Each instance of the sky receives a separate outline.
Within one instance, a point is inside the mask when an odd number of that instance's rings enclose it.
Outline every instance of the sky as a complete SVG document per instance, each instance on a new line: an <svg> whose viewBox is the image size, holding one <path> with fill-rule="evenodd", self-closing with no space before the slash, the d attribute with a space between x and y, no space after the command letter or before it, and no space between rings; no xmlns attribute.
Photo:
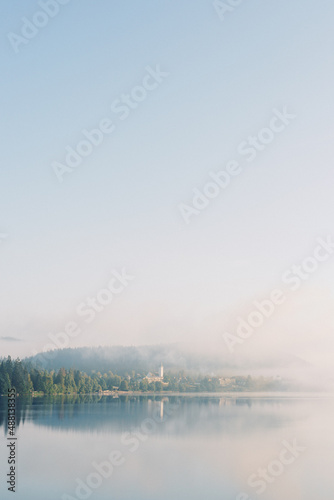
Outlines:
<svg viewBox="0 0 334 500"><path fill-rule="evenodd" d="M288 2L243 1L229 9L206 0L123 2L76 0L57 2L14 0L1 6L0 26L2 79L2 173L0 187L0 355L26 356L50 347L50 335L60 338L69 324L77 324L77 335L67 336L66 346L131 345L177 342L210 343L232 357L239 348L248 355L267 356L279 351L298 356L316 366L330 368L334 348L333 331L334 254L329 253L301 282L297 290L281 280L291 267L312 256L321 238L334 237L332 182L334 128L333 123L333 2L325 0L319 5L309 0ZM266 300L275 288L282 290L285 298L249 337L235 344L231 353L224 333L236 336L238 322L254 310L254 300ZM203 191L210 192L211 172L226 172L233 161L235 171L224 187L213 187L215 198L203 198ZM117 272L132 278L117 282L117 293L103 292ZM99 297L94 314L86 300Z"/></svg>

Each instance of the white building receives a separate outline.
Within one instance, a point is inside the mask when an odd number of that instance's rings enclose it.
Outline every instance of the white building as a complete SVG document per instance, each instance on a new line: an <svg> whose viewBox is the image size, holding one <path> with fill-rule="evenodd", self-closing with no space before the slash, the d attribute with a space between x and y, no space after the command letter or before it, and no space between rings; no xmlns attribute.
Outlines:
<svg viewBox="0 0 334 500"><path fill-rule="evenodd" d="M162 362L158 373L154 373L154 374L150 372L143 378L147 379L148 382L154 382L158 381L163 382L163 373L164 371Z"/></svg>

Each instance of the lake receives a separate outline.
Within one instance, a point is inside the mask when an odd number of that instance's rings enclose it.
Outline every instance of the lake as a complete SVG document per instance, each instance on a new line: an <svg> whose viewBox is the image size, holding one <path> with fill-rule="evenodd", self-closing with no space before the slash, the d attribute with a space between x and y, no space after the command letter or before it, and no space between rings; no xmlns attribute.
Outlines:
<svg viewBox="0 0 334 500"><path fill-rule="evenodd" d="M225 396L121 396L90 396L17 399L16 494L7 490L6 475L9 471L8 456L10 449L6 426L7 398L0 397L0 423L2 427L0 454L1 483L0 498L21 500L71 500L75 499L110 500L204 500L334 500L334 474L332 470L334 455L334 401L332 397L284 395L232 395Z"/></svg>

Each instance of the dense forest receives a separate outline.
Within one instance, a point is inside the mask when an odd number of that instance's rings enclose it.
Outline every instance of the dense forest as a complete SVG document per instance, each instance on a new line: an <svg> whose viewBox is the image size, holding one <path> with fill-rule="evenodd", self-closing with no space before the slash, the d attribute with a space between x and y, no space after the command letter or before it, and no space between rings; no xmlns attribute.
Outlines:
<svg viewBox="0 0 334 500"><path fill-rule="evenodd" d="M38 368L31 363L17 359L13 361L10 356L0 362L0 394L7 394L8 389L15 387L18 394L29 394L36 392L49 395L66 394L88 394L106 391L146 391L201 392L240 391L269 391L286 389L285 384L281 381L271 378L234 377L225 380L223 386L219 377L199 376L191 376L182 371L175 373L167 373L162 380L151 381L145 378L145 373L137 373L133 371L129 374L121 376L110 371L103 373L94 371L87 373L74 368L69 369L61 368L49 371Z"/></svg>

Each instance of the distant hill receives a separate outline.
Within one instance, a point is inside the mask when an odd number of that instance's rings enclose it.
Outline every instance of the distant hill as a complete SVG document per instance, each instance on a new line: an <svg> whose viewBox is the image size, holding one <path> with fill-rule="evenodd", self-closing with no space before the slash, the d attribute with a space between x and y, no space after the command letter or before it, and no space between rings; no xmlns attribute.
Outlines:
<svg viewBox="0 0 334 500"><path fill-rule="evenodd" d="M181 349L177 343L170 345L130 346L94 347L70 348L53 351L53 359L48 360L42 355L38 355L25 359L46 369L74 368L88 372L93 371L108 372L109 370L120 375L134 371L138 373L153 371L158 370L162 362L166 370L181 370L201 372L221 370L222 366L222 361L213 359L208 355L204 356L197 353L187 353Z"/></svg>
<svg viewBox="0 0 334 500"><path fill-rule="evenodd" d="M144 373L157 370L162 362L166 371L177 371L182 370L204 374L218 374L227 375L249 373L280 375L286 375L290 368L297 373L308 369L310 365L301 359L293 356L284 354L276 355L274 359L266 357L265 359L249 359L227 355L212 346L206 346L201 347L187 344L178 343L174 344L139 346L113 346L70 348L52 351L52 360L43 355L38 355L25 359L36 365L48 370L57 370L62 367L67 369L74 368L85 372L98 371L102 373L111 371L120 375L130 374L133 370L137 373Z"/></svg>

